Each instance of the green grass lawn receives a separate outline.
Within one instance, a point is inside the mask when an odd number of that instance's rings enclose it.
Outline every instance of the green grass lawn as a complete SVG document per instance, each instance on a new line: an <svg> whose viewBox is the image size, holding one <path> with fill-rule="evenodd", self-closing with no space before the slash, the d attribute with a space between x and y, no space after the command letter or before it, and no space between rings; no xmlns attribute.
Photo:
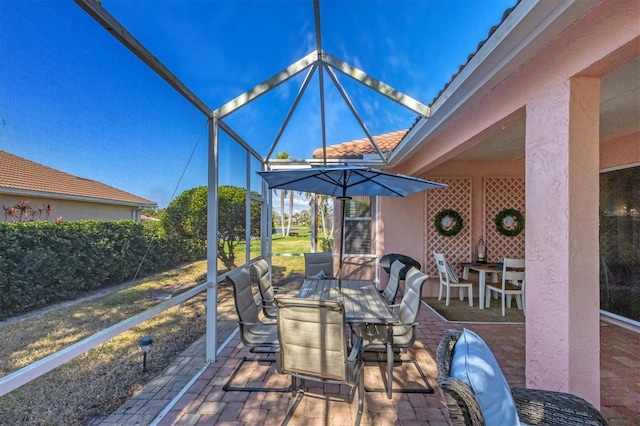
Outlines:
<svg viewBox="0 0 640 426"><path fill-rule="evenodd" d="M108 415L165 367L175 355L185 349L205 331L205 295L201 294L170 309L115 337L60 367L0 398L0 424L85 424L92 418ZM0 323L3 343L0 347L0 376L8 374L116 323L130 317L206 280L206 261L199 261L107 290L104 294L74 303L62 305L25 316L18 321L7 321ZM311 252L309 228L296 227L297 237L273 235L273 253L284 254L272 257L274 281L290 285L304 276L304 252ZM149 373L140 373L140 352L136 342L142 335L152 335L158 343L153 350L153 362L149 364ZM237 264L244 264L245 243L236 246ZM251 241L251 258L260 255L260 241ZM218 290L232 294L229 286L221 285ZM226 269L218 262L221 272Z"/></svg>
<svg viewBox="0 0 640 426"><path fill-rule="evenodd" d="M285 278L291 275L304 274L304 260L303 253L307 252L311 252L311 244L310 227L296 226L294 231L298 233L298 236L284 236L280 234L274 234L272 237L272 251L274 254L272 258L272 270L274 279ZM260 241L251 241L251 259L260 255ZM238 259L242 259L245 248L245 244L239 244L236 248L236 253L238 253Z"/></svg>
<svg viewBox="0 0 640 426"><path fill-rule="evenodd" d="M36 424L41 425L68 425L87 424L92 418L108 415L165 368L174 357L202 335L205 330L205 294L202 293L157 315L105 342L95 348L0 398L0 425ZM149 308L204 281L206 274L206 261L199 261L148 277L76 303L64 304L25 316L17 320L0 322L0 331L3 340L0 346L0 377L9 374L65 347ZM137 342L143 335L151 335L156 340L148 366L148 373L142 373L140 366L141 357ZM231 294L228 286L218 289Z"/></svg>

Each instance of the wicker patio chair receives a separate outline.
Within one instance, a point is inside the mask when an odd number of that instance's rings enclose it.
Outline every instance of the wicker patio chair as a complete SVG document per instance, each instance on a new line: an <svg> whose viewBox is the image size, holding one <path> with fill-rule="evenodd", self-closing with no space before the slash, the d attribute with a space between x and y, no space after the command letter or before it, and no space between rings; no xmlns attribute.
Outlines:
<svg viewBox="0 0 640 426"><path fill-rule="evenodd" d="M315 299L304 299L278 296L275 300L278 313L278 332L280 347L277 357L278 373L291 375L293 395L299 392L298 397L288 412L283 424L287 424L293 415L304 394L303 386L296 390L296 378L351 386L348 400L351 404L357 384L359 397L356 424L359 424L362 413L364 400L364 380L362 376L362 362L360 358L360 339L356 339L351 351L347 349L347 336L345 332L345 310L341 302Z"/></svg>
<svg viewBox="0 0 640 426"><path fill-rule="evenodd" d="M511 388L511 393L514 399L519 420L529 425L607 425L606 421L600 412L591 404L582 398L566 393L534 389L516 388ZM479 404L473 391L467 384L450 376L455 345L462 333L458 330L447 330L437 349L436 361L438 370L438 385L442 390L448 409L452 426L461 425L481 426L485 425L485 420Z"/></svg>
<svg viewBox="0 0 640 426"><path fill-rule="evenodd" d="M255 301L251 286L251 278L249 272L244 269L239 269L230 273L226 278L233 284L234 298L240 332L240 336L244 345L250 348L250 352L272 354L278 351L278 336L276 323L267 323L260 321L258 307ZM249 358L245 356L241 360L223 387L225 391L267 391L280 392L289 391L290 387L280 388L246 387L231 386L231 383L246 362L263 362L272 363L276 360L272 358Z"/></svg>

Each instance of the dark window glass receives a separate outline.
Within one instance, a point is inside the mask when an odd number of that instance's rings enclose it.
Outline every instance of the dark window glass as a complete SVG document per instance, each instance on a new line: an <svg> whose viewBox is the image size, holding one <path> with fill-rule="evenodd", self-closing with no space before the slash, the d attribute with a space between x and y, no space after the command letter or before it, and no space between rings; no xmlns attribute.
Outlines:
<svg viewBox="0 0 640 426"><path fill-rule="evenodd" d="M601 309L640 322L640 166L625 169L601 173L600 178L600 296Z"/></svg>
<svg viewBox="0 0 640 426"><path fill-rule="evenodd" d="M345 254L371 254L373 250L372 239L373 235L372 230L372 219L371 214L372 208L372 197L364 196L358 196L351 199L345 215Z"/></svg>

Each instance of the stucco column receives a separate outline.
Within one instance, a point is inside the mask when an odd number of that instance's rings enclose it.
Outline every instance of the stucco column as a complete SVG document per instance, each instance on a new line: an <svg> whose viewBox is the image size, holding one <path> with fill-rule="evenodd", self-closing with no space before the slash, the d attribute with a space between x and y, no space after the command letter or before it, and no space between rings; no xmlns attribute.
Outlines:
<svg viewBox="0 0 640 426"><path fill-rule="evenodd" d="M526 108L526 301L527 307L526 330L526 381L528 387L562 391L577 394L599 407L600 400L599 291L599 234L598 223L599 187L599 120L600 78L577 77L566 81L558 81L537 92Z"/></svg>

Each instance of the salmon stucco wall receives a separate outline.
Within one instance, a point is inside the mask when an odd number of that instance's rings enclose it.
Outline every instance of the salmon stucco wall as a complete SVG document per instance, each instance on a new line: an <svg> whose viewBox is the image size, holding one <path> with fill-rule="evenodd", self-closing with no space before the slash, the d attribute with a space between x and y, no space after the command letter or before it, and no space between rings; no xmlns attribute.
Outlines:
<svg viewBox="0 0 640 426"><path fill-rule="evenodd" d="M427 271L427 262L433 262L433 257L429 256L426 249L431 227L426 222L426 193L422 193L403 198L389 197L380 197L379 248L380 255L388 253L400 253L405 254L419 261L423 266L422 270ZM463 176L472 178L472 235L471 240L475 242L482 234L482 223L483 177L488 176L524 176L524 159L504 161L449 161L428 172L429 176L458 177ZM437 285L426 285L423 292L424 296L436 296L438 290ZM388 281L388 275L381 267L379 273L381 286L384 287Z"/></svg>
<svg viewBox="0 0 640 426"><path fill-rule="evenodd" d="M628 135L613 139L605 142L601 142L600 151L600 169L605 169L627 165L640 164L640 132Z"/></svg>
<svg viewBox="0 0 640 426"><path fill-rule="evenodd" d="M398 253L406 255L420 262L424 270L424 193L418 193L405 197L379 197L378 236L379 234L378 249L379 256L390 253ZM388 273L379 267L379 278L381 287L384 288L388 282Z"/></svg>

